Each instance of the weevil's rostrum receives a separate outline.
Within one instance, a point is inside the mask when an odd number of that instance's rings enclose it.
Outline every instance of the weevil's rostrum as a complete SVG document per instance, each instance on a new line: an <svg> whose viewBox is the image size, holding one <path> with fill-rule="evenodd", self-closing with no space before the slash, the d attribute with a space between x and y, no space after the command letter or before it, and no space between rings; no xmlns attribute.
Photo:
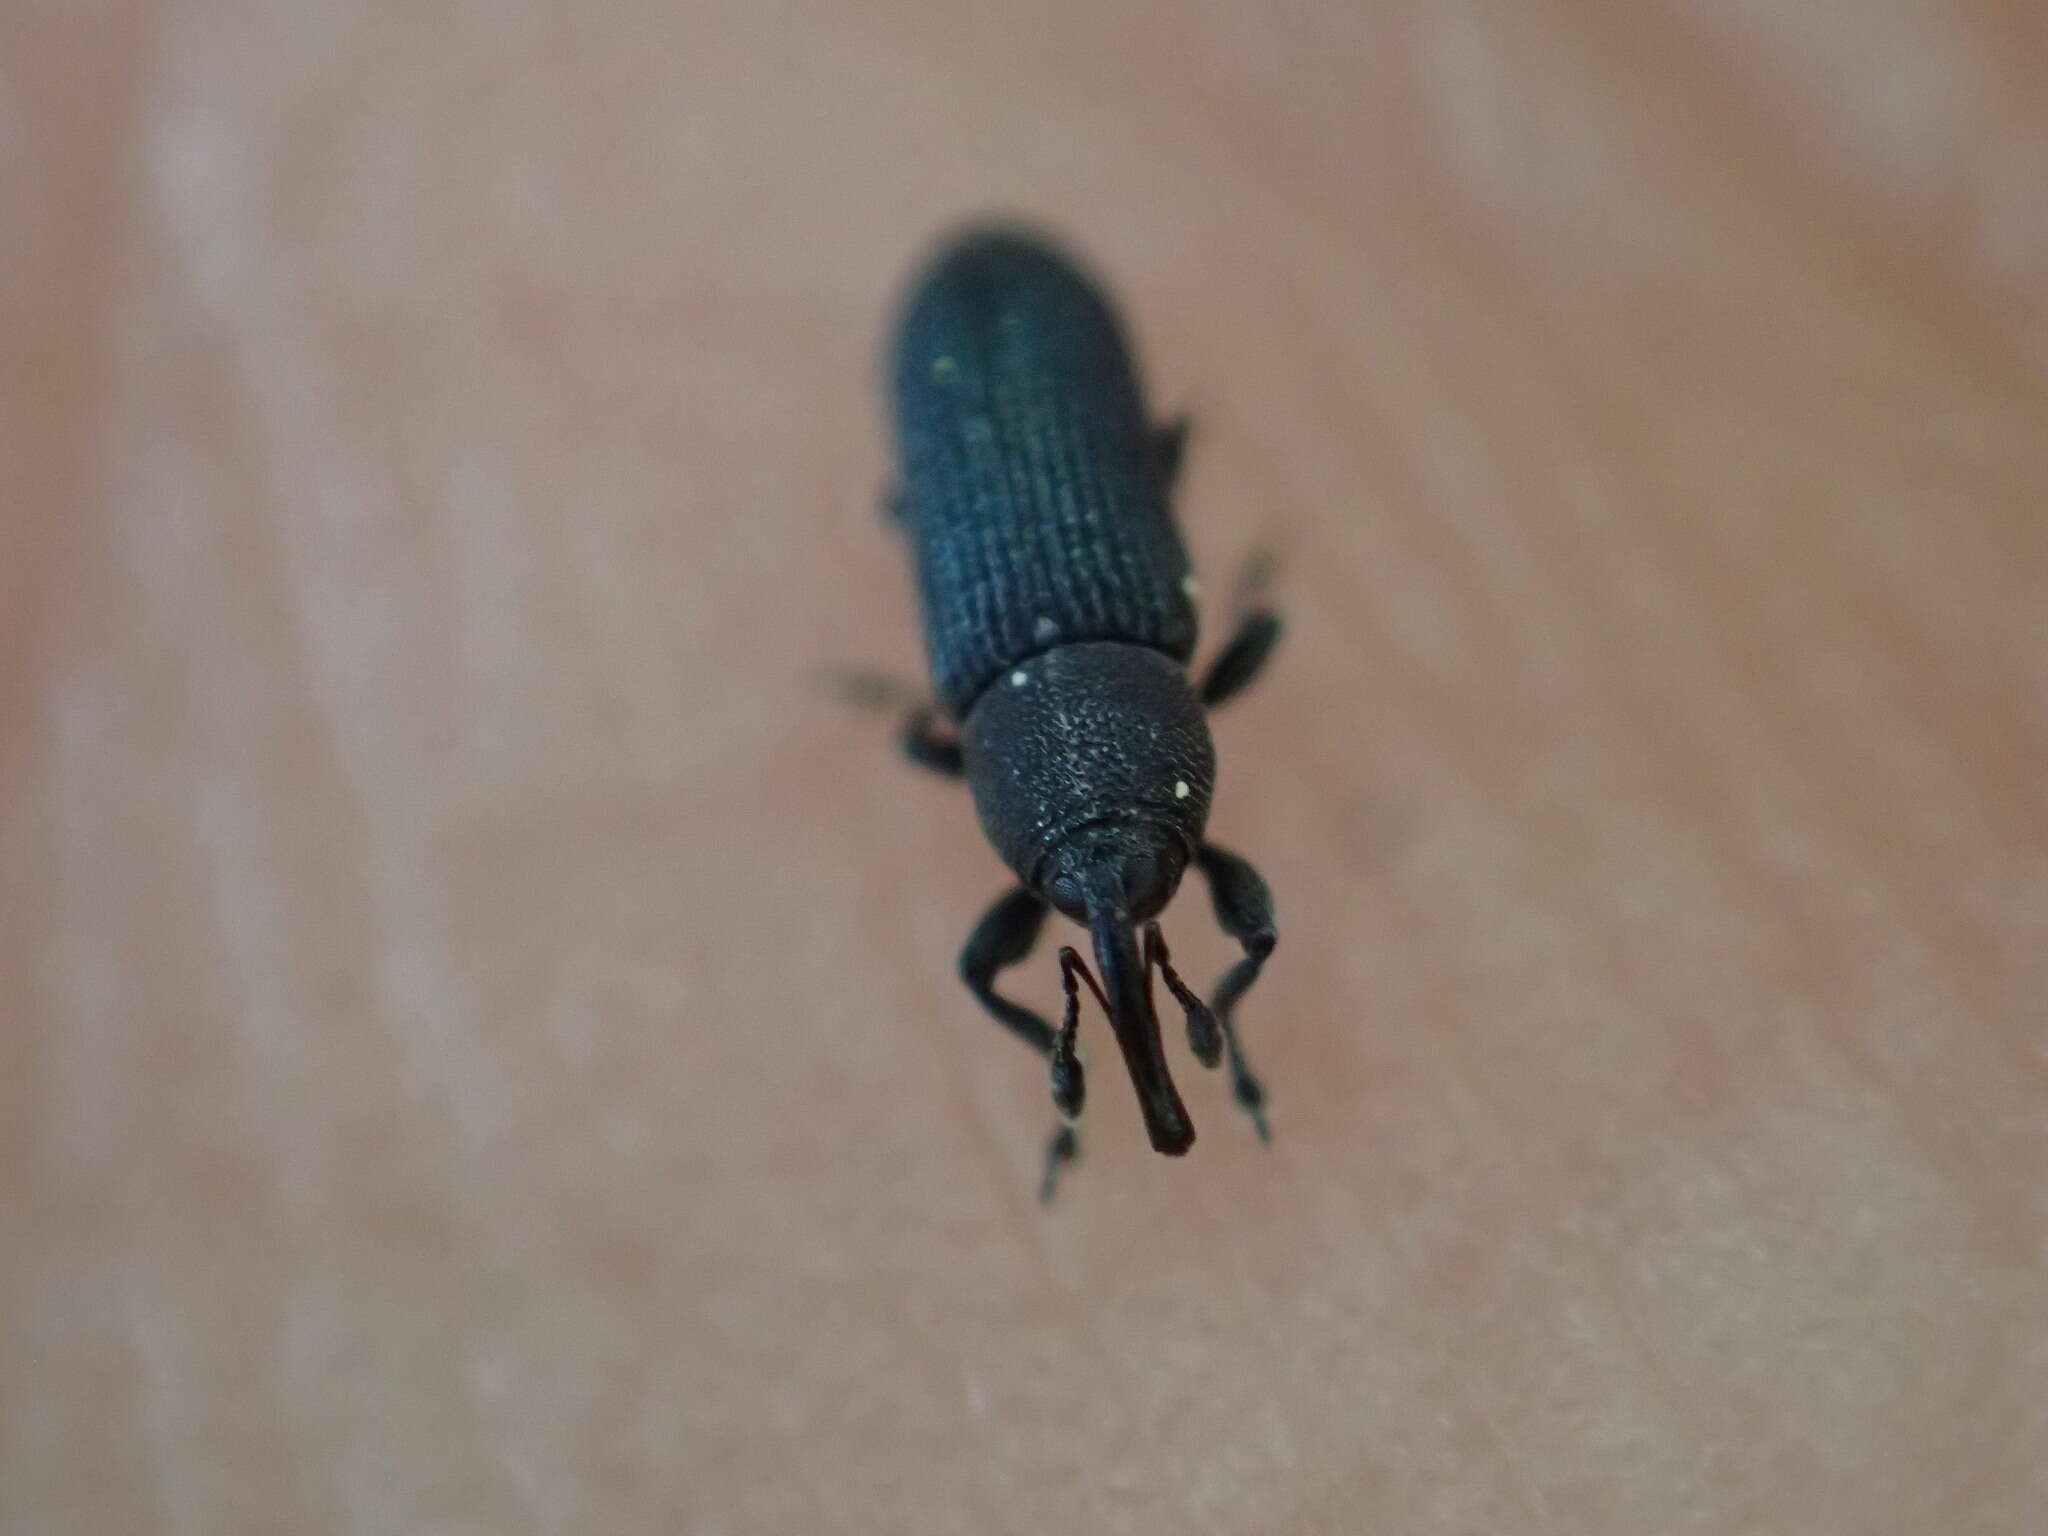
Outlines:
<svg viewBox="0 0 2048 1536"><path fill-rule="evenodd" d="M1236 1097L1264 1137L1263 1091L1244 1063L1230 1015L1276 940L1269 892L1250 864L1204 840L1216 765L1205 713L1255 677L1280 632L1276 614L1247 604L1235 633L1198 683L1186 671L1196 646L1195 585L1169 502L1183 434L1146 416L1133 357L1107 298L1074 261L1041 237L1014 227L978 227L949 241L909 289L890 358L901 480L890 501L915 558L937 708L913 711L902 738L913 760L968 781L986 835L1021 882L983 916L960 957L961 976L985 1009L1047 1058L1061 1123L1048 1148L1043 1192L1049 1197L1061 1165L1073 1157L1085 1081L1074 1049L1083 984L1108 1014L1155 1149L1178 1156L1195 1137L1166 1061L1152 992L1155 970L1186 1014L1190 1046L1206 1066L1228 1061ZM1219 924L1246 949L1206 1005L1179 979L1156 921L1192 863L1208 879ZM1060 951L1065 1007L1060 1027L994 991L996 972L1027 957L1050 907L1089 929L1100 984L1073 947Z"/></svg>

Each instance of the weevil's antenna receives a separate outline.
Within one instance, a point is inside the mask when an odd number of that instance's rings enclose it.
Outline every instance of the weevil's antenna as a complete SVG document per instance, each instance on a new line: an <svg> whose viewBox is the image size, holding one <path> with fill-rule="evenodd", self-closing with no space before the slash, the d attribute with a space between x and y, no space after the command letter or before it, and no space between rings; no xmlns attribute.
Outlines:
<svg viewBox="0 0 2048 1536"><path fill-rule="evenodd" d="M1079 1158L1079 1143L1075 1127L1085 1102L1085 1074L1077 1052L1080 983L1084 982L1108 1016L1109 1002L1077 950L1064 945L1059 952L1065 1003L1062 1021L1055 1034L1050 1059L1051 1091L1060 1121L1047 1147L1040 1189L1040 1203L1051 1204L1063 1165Z"/></svg>
<svg viewBox="0 0 2048 1536"><path fill-rule="evenodd" d="M1224 1043L1221 1029L1214 1013L1183 981L1171 963L1169 952L1157 921L1146 924L1144 958L1148 973L1155 964L1170 992L1185 1011L1189 1048L1204 1067L1213 1069L1221 1064Z"/></svg>
<svg viewBox="0 0 2048 1536"><path fill-rule="evenodd" d="M1112 1025L1138 1097L1149 1138L1156 1151L1176 1157L1187 1152L1196 1137L1165 1062L1158 1021L1152 1005L1148 967L1137 946L1128 914L1119 906L1089 906L1089 925Z"/></svg>

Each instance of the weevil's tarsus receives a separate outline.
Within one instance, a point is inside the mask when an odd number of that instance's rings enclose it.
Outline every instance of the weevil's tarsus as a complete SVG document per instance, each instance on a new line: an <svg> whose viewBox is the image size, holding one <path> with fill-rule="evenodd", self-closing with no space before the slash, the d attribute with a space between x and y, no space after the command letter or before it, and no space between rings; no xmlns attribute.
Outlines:
<svg viewBox="0 0 2048 1536"><path fill-rule="evenodd" d="M1265 1091L1246 1063L1233 1022L1233 1009L1257 978L1278 940L1270 889L1250 863L1216 845L1205 843L1197 852L1197 862L1209 884L1219 927L1244 948L1244 956L1225 973L1215 988L1211 1005L1223 1037L1235 1101L1251 1119L1262 1141L1270 1141L1270 1130L1264 1114Z"/></svg>

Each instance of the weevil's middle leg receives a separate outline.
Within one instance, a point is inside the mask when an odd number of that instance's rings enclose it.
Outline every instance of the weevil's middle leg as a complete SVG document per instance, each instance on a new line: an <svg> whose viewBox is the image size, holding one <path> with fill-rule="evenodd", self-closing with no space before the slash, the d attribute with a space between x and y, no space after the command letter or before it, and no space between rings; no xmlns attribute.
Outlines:
<svg viewBox="0 0 2048 1536"><path fill-rule="evenodd" d="M1205 708L1214 708L1239 694L1260 675L1282 634L1284 622L1275 610L1259 608L1245 613L1231 639L1212 661L1198 688L1198 695Z"/></svg>
<svg viewBox="0 0 2048 1536"><path fill-rule="evenodd" d="M1196 858L1209 884L1217 920L1224 932L1242 945L1246 954L1221 977L1210 1003L1224 1041L1236 1102L1251 1118L1262 1141L1271 1139L1263 1111L1265 1097L1263 1088L1246 1064L1232 1019L1233 1008L1251 986L1278 941L1270 889L1250 863L1215 845L1203 844Z"/></svg>

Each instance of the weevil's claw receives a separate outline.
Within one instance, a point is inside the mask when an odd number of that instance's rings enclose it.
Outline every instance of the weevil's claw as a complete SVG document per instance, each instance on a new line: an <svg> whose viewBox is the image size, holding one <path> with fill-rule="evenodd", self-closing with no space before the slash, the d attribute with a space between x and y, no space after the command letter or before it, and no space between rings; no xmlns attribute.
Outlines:
<svg viewBox="0 0 2048 1536"><path fill-rule="evenodd" d="M1054 1132L1047 1146L1044 1172L1039 1192L1040 1204L1049 1205L1053 1199L1062 1165L1079 1159L1079 1138L1073 1127L1063 1123Z"/></svg>

